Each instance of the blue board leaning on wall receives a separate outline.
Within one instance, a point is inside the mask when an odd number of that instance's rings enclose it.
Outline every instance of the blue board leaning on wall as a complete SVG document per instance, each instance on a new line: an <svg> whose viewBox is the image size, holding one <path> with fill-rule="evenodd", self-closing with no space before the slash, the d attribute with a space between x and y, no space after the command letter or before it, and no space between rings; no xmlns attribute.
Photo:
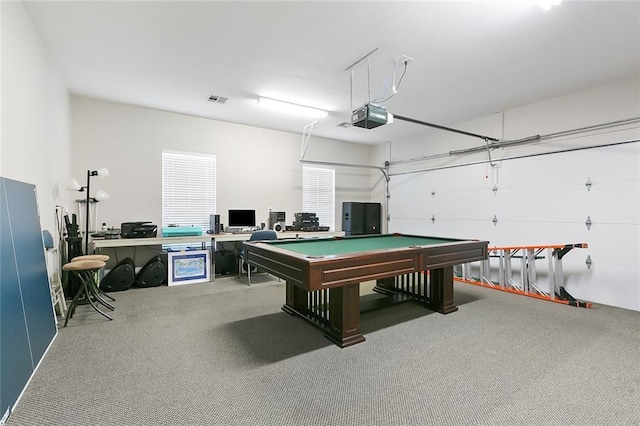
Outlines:
<svg viewBox="0 0 640 426"><path fill-rule="evenodd" d="M0 426L5 423L22 393L57 333L57 329L46 267L41 229L36 197L36 189L34 185L0 177Z"/></svg>

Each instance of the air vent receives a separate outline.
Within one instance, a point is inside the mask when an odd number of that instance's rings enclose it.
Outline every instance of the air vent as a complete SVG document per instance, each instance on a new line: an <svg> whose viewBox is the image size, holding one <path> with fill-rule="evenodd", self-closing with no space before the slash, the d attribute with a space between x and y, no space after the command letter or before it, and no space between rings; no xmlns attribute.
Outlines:
<svg viewBox="0 0 640 426"><path fill-rule="evenodd" d="M208 99L208 101L215 103L223 104L229 99L224 97L215 95L210 95Z"/></svg>
<svg viewBox="0 0 640 426"><path fill-rule="evenodd" d="M343 122L337 125L339 127L347 128L352 126L352 124L348 122Z"/></svg>

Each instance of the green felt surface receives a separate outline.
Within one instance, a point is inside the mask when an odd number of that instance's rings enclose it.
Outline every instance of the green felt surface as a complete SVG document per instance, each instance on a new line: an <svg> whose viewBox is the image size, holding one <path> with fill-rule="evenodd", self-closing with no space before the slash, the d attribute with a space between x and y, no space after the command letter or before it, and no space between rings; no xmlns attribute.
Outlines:
<svg viewBox="0 0 640 426"><path fill-rule="evenodd" d="M375 235L377 236L355 237L347 237L340 239L327 239L284 241L277 241L269 242L269 244L280 248L302 254L313 256L325 256L376 250L404 248L412 246L421 246L448 243L460 241L453 239L413 236L391 235Z"/></svg>

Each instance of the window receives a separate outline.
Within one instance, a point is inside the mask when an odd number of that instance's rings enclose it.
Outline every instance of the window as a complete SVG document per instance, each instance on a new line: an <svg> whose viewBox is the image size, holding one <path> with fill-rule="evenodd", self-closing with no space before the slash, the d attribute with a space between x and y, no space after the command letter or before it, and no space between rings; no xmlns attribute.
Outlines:
<svg viewBox="0 0 640 426"><path fill-rule="evenodd" d="M303 211L316 213L320 226L327 226L333 231L335 227L335 170L331 169L303 166Z"/></svg>
<svg viewBox="0 0 640 426"><path fill-rule="evenodd" d="M209 230L210 216L216 212L216 155L163 150L162 157L162 224L163 228L172 224L183 226L198 226L204 231Z"/></svg>

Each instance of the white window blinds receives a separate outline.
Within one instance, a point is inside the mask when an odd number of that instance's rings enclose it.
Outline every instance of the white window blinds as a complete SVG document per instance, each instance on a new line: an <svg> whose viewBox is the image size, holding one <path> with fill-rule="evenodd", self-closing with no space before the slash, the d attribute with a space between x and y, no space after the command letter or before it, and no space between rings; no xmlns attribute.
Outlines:
<svg viewBox="0 0 640 426"><path fill-rule="evenodd" d="M319 219L320 226L328 226L332 232L335 228L335 170L331 169L303 166L303 211L315 213Z"/></svg>
<svg viewBox="0 0 640 426"><path fill-rule="evenodd" d="M162 226L165 227L171 224L182 226L199 226L204 231L208 230L210 215L216 213L216 155L193 153L164 150L162 154Z"/></svg>

